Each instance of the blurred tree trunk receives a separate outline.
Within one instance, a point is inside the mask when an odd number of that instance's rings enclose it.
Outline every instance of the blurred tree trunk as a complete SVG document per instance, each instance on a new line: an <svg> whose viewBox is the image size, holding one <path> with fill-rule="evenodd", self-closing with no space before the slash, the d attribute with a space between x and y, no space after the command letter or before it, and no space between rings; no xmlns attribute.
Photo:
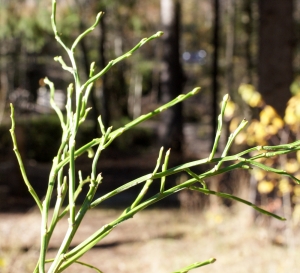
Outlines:
<svg viewBox="0 0 300 273"><path fill-rule="evenodd" d="M253 84L253 75L252 77L253 70L254 64L253 66L252 56L253 56L251 47L252 43L253 35L253 7L252 9L253 1L251 0L245 0L243 7L243 10L246 16L246 20L244 22L244 28L246 35L245 47L246 57L247 77L247 83L252 84Z"/></svg>
<svg viewBox="0 0 300 273"><path fill-rule="evenodd" d="M182 93L184 78L182 67L180 61L180 44L180 15L181 9L179 1L173 0L161 0L161 16L162 26L164 33L163 37L162 62L162 66L160 80L161 101L165 103L173 99ZM183 129L182 108L182 104L178 104L165 111L162 115L162 122L159 129L160 140L162 145L166 148L172 148L172 151L182 153L183 143Z"/></svg>
<svg viewBox="0 0 300 273"><path fill-rule="evenodd" d="M219 71L218 67L219 55L219 49L220 45L219 40L220 18L219 14L220 6L219 0L213 0L213 11L214 15L213 26L213 38L212 42L213 46L213 56L211 78L212 76L212 131L212 145L213 145L216 133L217 127L218 105L218 95L219 91L218 80Z"/></svg>
<svg viewBox="0 0 300 273"><path fill-rule="evenodd" d="M274 107L280 116L284 116L286 104L290 97L290 85L293 80L293 54L294 40L293 36L294 32L293 9L293 0L275 0L271 1L267 0L260 0L259 3L260 23L259 28L259 62L258 66L259 82L259 91L262 95L266 103Z"/></svg>
<svg viewBox="0 0 300 273"><path fill-rule="evenodd" d="M110 102L109 90L107 84L107 76L105 73L102 78L102 93L101 106L101 110L100 110L103 123L104 123L105 127L108 127L110 123L110 112L109 108ZM99 25L101 34L100 36L99 47L99 53L100 63L101 69L105 67L107 63L105 51L106 37L106 28L105 13L104 15L101 20ZM105 12L105 8L100 4L100 11Z"/></svg>
<svg viewBox="0 0 300 273"><path fill-rule="evenodd" d="M227 26L226 41L226 71L225 76L226 78L227 92L230 96L231 95L234 88L233 83L234 85L234 59L235 43L235 39L236 35L235 34L236 4L236 0L229 0L227 4Z"/></svg>

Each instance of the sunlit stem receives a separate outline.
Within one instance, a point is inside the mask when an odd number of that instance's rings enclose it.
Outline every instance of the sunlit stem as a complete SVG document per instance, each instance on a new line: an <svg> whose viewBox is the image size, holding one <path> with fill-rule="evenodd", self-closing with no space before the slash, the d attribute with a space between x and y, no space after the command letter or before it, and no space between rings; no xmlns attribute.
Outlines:
<svg viewBox="0 0 300 273"><path fill-rule="evenodd" d="M138 205L141 201L147 192L149 188L153 181L153 179L151 178L149 178L145 183L141 191L135 200L132 204L130 208L131 209L132 209ZM152 173L152 178L157 172L157 171L161 163L162 156L164 148L162 147L161 147L155 168L153 172Z"/></svg>
<svg viewBox="0 0 300 273"><path fill-rule="evenodd" d="M227 103L229 99L229 95L227 93L223 98L223 99L221 107L221 111L218 117L218 125L216 134L213 147L211 153L209 157L209 161L211 161L213 159L218 147L218 145L222 130L223 122L224 113L226 108Z"/></svg>
<svg viewBox="0 0 300 273"><path fill-rule="evenodd" d="M13 149L17 158L19 166L21 171L22 177L27 187L29 192L32 196L41 212L42 212L42 204L38 196L28 179L24 165L22 159L21 155L18 149L16 136L15 133L15 123L14 108L12 104L10 104L11 112L11 119L12 125L10 130L11 136L13 143Z"/></svg>
<svg viewBox="0 0 300 273"><path fill-rule="evenodd" d="M260 212L276 218L280 220L285 220L284 218L271 213L262 209L251 203L247 201L229 194L211 191L210 190L196 187L193 187L193 184L199 181L193 178L188 180L183 183L166 190L162 193L159 193L151 197L130 210L125 211L120 217L114 220L110 223L104 226L96 232L65 255L66 262L60 268L62 271L72 264L73 261L78 260L83 254L91 248L98 242L110 233L113 228L119 224L132 217L138 212L163 199L179 191L187 188L199 191L205 194L211 194L219 196L225 198L232 199L246 204L252 207ZM219 170L214 173L209 172L199 175L200 179L204 179L205 177L209 177L215 175L233 170L233 169L242 168L243 166L242 162L223 168Z"/></svg>
<svg viewBox="0 0 300 273"><path fill-rule="evenodd" d="M206 265L214 263L217 260L214 258L210 258L209 260L202 262L198 262L191 264L188 266L174 272L172 273L185 273L189 272L189 271Z"/></svg>
<svg viewBox="0 0 300 273"><path fill-rule="evenodd" d="M243 119L239 125L235 130L233 133L231 133L225 147L223 152L221 156L222 158L227 156L228 153L234 141L234 140L239 133L244 129L248 122L246 119ZM219 162L216 167L216 169L219 169L222 164L222 162Z"/></svg>
<svg viewBox="0 0 300 273"><path fill-rule="evenodd" d="M170 150L172 149L169 149L166 153L164 162L162 166L162 171L165 172L167 170L168 166L169 159L170 155ZM166 176L164 176L161 178L160 193L163 193L165 188L165 186Z"/></svg>
<svg viewBox="0 0 300 273"><path fill-rule="evenodd" d="M112 132L111 133L109 137L112 140L119 136L126 131L147 120L148 120L156 115L157 115L175 105L195 95L201 90L198 86L197 88L195 88L191 91L189 93L180 95L171 101L161 106L147 114L141 116L122 127ZM99 144L101 142L101 138L97 138L95 139L75 151L75 157L76 157L84 153L89 149L94 146ZM58 168L62 167L68 163L68 158L66 158L59 163Z"/></svg>
<svg viewBox="0 0 300 273"><path fill-rule="evenodd" d="M63 115L61 111L57 105L56 104L54 99L55 89L53 82L51 82L47 77L45 78L44 79L44 83L48 85L50 89L50 104L55 111L60 121L61 126L63 131L67 130L66 129L66 124L65 126Z"/></svg>
<svg viewBox="0 0 300 273"><path fill-rule="evenodd" d="M202 179L200 179L200 178L197 174L193 172L188 168L185 169L185 170L188 174L194 178L202 184L203 188L207 189L207 186L204 180Z"/></svg>

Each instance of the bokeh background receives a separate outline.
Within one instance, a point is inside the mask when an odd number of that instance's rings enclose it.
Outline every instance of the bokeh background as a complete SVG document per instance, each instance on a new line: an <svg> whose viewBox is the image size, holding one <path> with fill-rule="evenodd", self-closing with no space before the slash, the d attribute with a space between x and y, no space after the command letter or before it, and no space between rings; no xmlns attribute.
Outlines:
<svg viewBox="0 0 300 273"><path fill-rule="evenodd" d="M231 99L226 110L224 126L219 148L217 154L221 153L229 135L244 117L249 121L249 126L237 138L231 152L238 152L256 145L279 145L299 139L300 103L300 55L299 47L300 25L300 0L201 0L164 0L130 1L69 0L57 2L57 22L59 34L65 43L70 45L78 35L93 23L99 10L105 13L96 29L81 41L75 51L82 80L88 79L90 63L95 62L97 71L101 70L109 61L125 53L143 38L162 30L165 35L146 44L131 56L115 66L103 77L96 82L92 90L89 103L92 108L87 121L80 129L76 143L78 147L100 135L97 118L100 114L105 125L112 125L116 128L153 109L182 93L186 93L198 85L202 91L196 96L126 133L109 147L100 160L99 165L105 179L104 192L153 170L160 145L172 148L170 166L208 156L215 136L220 103L224 94L229 94ZM0 0L0 211L5 212L26 212L34 205L22 180L13 151L9 131L11 125L9 104L13 102L16 112L16 132L20 151L30 180L39 195L43 196L52 159L60 142L61 128L58 120L49 104L49 92L42 79L47 76L56 85L55 101L64 110L67 88L72 79L70 74L54 61L54 56L62 56L67 63L67 55L54 39L50 21L51 1L40 0ZM289 219L286 223L278 225L261 216L251 212L252 222L275 230L270 241L277 245L291 246L300 223L300 187L288 178L255 170L248 173L241 171L215 178L209 181L212 189L238 194L272 212L280 214ZM201 211L205 208L232 207L231 203L193 193L183 192L164 202L166 206L178 207L189 212ZM300 178L299 153L267 160L263 163L285 170ZM134 190L104 206L125 207L134 195ZM78 164L84 173L89 171L90 162L87 157L79 160ZM186 178L182 174L169 183L178 183ZM284 230L287 236L279 236Z"/></svg>

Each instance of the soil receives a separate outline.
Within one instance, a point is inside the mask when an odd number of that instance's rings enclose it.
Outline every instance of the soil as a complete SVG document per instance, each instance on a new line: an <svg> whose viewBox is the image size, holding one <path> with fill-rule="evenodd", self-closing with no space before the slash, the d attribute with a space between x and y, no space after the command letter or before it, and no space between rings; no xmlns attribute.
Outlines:
<svg viewBox="0 0 300 273"><path fill-rule="evenodd" d="M194 262L206 260L213 257L217 259L215 263L196 269L191 272L254 273L298 273L300 266L300 261L297 257L300 250L299 232L294 231L274 233L273 229L268 226L257 225L251 220L252 210L239 205L229 209L220 206L213 209L206 209L201 212L189 212L178 209L152 209L146 210L118 226L93 249L79 260L89 263L98 268L104 273L130 272L151 273L162 273L173 272ZM0 272L7 273L27 273L32 272L38 257L39 239L39 227L40 215L35 209L24 214L0 214L0 233L1 237L0 248ZM99 228L119 215L123 210L111 209L96 209L89 212L72 243L75 246ZM62 220L50 244L49 259L55 255L67 227L67 220ZM78 265L73 265L64 272L71 273L88 273L97 271Z"/></svg>

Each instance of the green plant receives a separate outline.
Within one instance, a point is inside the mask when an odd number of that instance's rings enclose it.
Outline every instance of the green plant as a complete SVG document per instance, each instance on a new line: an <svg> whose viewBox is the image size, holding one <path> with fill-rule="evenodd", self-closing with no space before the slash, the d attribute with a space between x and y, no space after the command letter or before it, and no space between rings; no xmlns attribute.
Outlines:
<svg viewBox="0 0 300 273"><path fill-rule="evenodd" d="M99 22L103 14L99 13L94 24L83 33L78 36L70 48L60 38L56 24L56 1L52 0L51 21L56 40L65 50L69 57L71 66L67 65L61 57L55 57L55 61L59 62L65 70L69 71L74 76L74 84L70 84L67 93L66 114L64 115L54 103L54 84L48 79L43 80L50 87L51 97L51 105L56 112L62 128L62 139L57 154L53 159L53 164L49 176L47 191L43 201L39 198L29 182L18 148L15 133L15 126L14 109L11 104L11 118L12 122L11 133L15 151L24 180L41 213L41 232L40 255L34 272L45 273L45 263L51 264L47 272L51 273L62 272L72 264L77 263L90 267L101 273L97 268L80 262L80 257L105 237L119 224L131 218L137 213L151 205L183 189L187 189L235 200L246 204L263 213L281 220L285 219L266 211L245 200L229 194L210 190L206 184L204 179L236 169L248 169L255 167L275 173L285 175L292 178L299 184L298 179L284 171L275 169L258 162L263 158L267 158L300 150L300 141L285 145L269 146L258 146L234 155L228 155L229 150L235 138L246 125L247 121L243 120L229 138L225 148L220 158L214 158L217 149L222 129L222 122L226 105L229 99L228 95L224 96L218 122L218 128L213 148L210 157L176 166L168 169L168 163L170 155L170 149L164 155L164 148L160 149L156 165L152 173L145 175L127 183L98 198L94 198L96 192L103 179L101 173L97 173L97 163L102 151L124 132L180 102L198 93L201 88L196 88L185 95L181 95L168 103L147 114L140 117L115 130L110 127L105 129L100 116L98 120L102 136L94 139L80 147L76 147L76 138L79 126L84 122L89 110L87 104L90 91L95 81L104 74L114 65L128 57L144 44L162 35L162 32L141 40L135 47L123 55L109 62L104 69L95 74L95 63L91 64L89 80L81 83L74 54L77 45L86 35L92 31ZM96 207L105 200L142 183L143 188L132 203L118 218L100 228L74 248L70 249L71 243L87 211ZM69 226L56 256L48 260L47 253L50 239L59 221L68 216ZM90 176L83 178L79 170L76 176L75 160L86 152L92 159ZM179 172L186 172L191 178L178 185L169 187L165 178ZM182 273L215 262L214 257L204 262L195 263L177 271ZM161 185L158 193L145 200L144 196L152 183L157 183ZM89 189L83 202L79 204L77 198L83 187L88 182ZM191 167L208 164L208 170L201 174L196 174ZM55 197L55 203L52 216L50 216L50 199ZM63 207L64 199L68 199L68 205ZM64 169L68 169L68 176L64 176ZM75 96L75 105L73 102L72 97ZM162 171L158 171L162 164ZM249 154L256 151L255 155Z"/></svg>

